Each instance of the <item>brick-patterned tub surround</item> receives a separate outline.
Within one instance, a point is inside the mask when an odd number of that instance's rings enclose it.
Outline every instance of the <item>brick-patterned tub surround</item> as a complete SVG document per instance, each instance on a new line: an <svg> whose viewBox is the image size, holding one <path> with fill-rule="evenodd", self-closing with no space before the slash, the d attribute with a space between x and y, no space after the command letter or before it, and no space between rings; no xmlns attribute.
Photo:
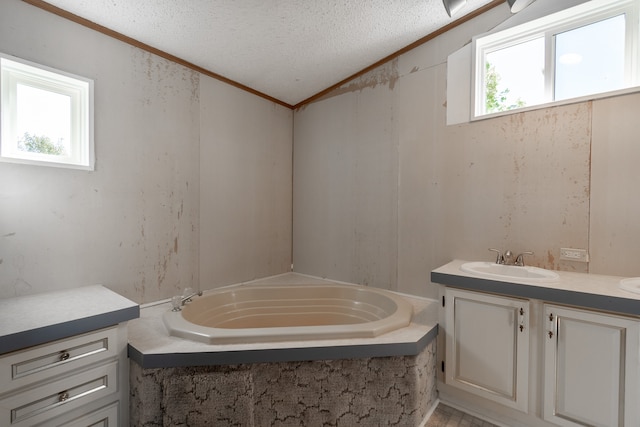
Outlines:
<svg viewBox="0 0 640 427"><path fill-rule="evenodd" d="M160 302L143 307L139 319L129 322L130 392L131 426L141 427L162 426L237 426L250 427L287 426L377 426L382 425L419 426L436 402L436 361L435 352L439 301L404 295L413 306L413 316L409 326L371 338L271 342L267 343L213 345L170 336L162 321L163 313L172 308L170 302ZM326 280L289 273L253 283L333 283Z"/></svg>
<svg viewBox="0 0 640 427"><path fill-rule="evenodd" d="M436 340L432 341L416 356L400 356L334 360L264 363L233 365L143 369L133 359L130 364L131 425L142 427L161 426L241 426L245 427L284 426L419 426L436 401Z"/></svg>

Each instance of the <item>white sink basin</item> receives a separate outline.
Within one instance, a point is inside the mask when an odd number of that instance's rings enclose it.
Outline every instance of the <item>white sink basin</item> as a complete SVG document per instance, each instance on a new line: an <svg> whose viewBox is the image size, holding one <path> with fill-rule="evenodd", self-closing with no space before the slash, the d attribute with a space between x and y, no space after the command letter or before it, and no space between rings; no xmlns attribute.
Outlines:
<svg viewBox="0 0 640 427"><path fill-rule="evenodd" d="M637 278L631 278L623 279L621 280L619 285L621 289L632 292L636 293L640 293L640 277L635 277Z"/></svg>
<svg viewBox="0 0 640 427"><path fill-rule="evenodd" d="M532 266L523 266L503 265L490 262L469 262L461 265L461 270L464 272L487 278L493 278L506 280L510 279L519 280L517 279L537 282L552 282L558 280L558 274L552 271Z"/></svg>

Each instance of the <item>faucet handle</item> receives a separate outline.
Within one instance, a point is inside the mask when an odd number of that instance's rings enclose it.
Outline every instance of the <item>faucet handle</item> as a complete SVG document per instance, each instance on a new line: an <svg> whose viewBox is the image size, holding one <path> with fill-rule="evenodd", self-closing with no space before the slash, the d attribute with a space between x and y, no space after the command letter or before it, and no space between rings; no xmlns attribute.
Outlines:
<svg viewBox="0 0 640 427"><path fill-rule="evenodd" d="M523 256L526 255L532 255L535 253L531 251L527 251L520 254L516 257L516 260L514 265L519 266L525 266Z"/></svg>
<svg viewBox="0 0 640 427"><path fill-rule="evenodd" d="M514 264L513 255L512 251L508 250L503 254L504 264L507 265L512 265Z"/></svg>
<svg viewBox="0 0 640 427"><path fill-rule="evenodd" d="M504 258L501 252L501 251L498 250L493 248L490 248L487 250L492 251L497 253L496 264L504 264Z"/></svg>

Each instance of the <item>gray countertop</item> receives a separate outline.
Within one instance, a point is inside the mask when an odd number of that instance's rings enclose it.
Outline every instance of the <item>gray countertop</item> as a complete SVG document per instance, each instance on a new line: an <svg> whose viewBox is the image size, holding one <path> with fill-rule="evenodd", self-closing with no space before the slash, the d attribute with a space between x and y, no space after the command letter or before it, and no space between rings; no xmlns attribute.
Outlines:
<svg viewBox="0 0 640 427"><path fill-rule="evenodd" d="M520 279L516 280L508 279L487 279L462 271L460 267L467 261L455 260L432 271L431 276L432 282L464 289L546 301L550 302L600 310L621 314L640 316L640 294L624 290L618 286L622 277L558 271L554 271L560 276L556 282L542 283Z"/></svg>
<svg viewBox="0 0 640 427"><path fill-rule="evenodd" d="M0 299L0 354L6 353L103 328L139 317L139 305L100 285L83 287L13 298Z"/></svg>

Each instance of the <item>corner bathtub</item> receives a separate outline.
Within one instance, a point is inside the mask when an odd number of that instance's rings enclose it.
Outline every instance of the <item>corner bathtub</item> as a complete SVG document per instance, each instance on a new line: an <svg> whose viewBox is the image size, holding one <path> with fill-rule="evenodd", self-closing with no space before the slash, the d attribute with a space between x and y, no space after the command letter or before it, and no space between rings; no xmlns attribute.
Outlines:
<svg viewBox="0 0 640 427"><path fill-rule="evenodd" d="M162 317L170 335L211 344L249 343L350 338L370 338L408 326L412 317L412 305L401 296L388 291L363 286L335 284L312 285L308 284L274 285L239 285L210 292L201 297L196 297L179 312L166 312Z"/></svg>

